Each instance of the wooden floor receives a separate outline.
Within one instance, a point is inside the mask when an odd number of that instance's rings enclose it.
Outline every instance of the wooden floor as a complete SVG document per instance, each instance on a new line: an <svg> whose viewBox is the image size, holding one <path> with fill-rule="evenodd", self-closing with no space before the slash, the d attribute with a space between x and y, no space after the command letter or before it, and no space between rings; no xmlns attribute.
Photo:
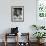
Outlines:
<svg viewBox="0 0 46 46"><path fill-rule="evenodd" d="M14 43L10 42L10 44L9 42L7 46L15 46L15 41ZM30 42L30 46L37 46L37 43L32 42L31 44ZM1 43L0 41L0 46L5 46L3 42ZM42 46L46 46L46 43L42 44L44 45L40 45ZM24 44L24 46L25 46L25 45Z"/></svg>

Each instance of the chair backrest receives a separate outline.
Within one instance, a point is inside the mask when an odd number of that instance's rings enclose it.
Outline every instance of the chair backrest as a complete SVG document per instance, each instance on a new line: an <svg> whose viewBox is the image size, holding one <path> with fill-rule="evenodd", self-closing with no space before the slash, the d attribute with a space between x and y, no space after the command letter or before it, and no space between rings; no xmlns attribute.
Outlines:
<svg viewBox="0 0 46 46"><path fill-rule="evenodd" d="M11 28L11 34L19 33L18 32L18 27L14 28Z"/></svg>

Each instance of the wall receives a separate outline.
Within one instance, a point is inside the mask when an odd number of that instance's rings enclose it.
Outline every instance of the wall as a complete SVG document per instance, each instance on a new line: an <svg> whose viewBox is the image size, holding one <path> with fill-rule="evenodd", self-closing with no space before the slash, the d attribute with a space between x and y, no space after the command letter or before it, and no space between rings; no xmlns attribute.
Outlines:
<svg viewBox="0 0 46 46"><path fill-rule="evenodd" d="M33 24L36 24L36 0L0 0L0 34L4 33L5 32L10 32L9 28L13 27L17 27L15 26L19 27L19 32L30 32L30 36L32 36L32 32L33 32L30 26ZM11 22L11 6L24 6L24 22Z"/></svg>

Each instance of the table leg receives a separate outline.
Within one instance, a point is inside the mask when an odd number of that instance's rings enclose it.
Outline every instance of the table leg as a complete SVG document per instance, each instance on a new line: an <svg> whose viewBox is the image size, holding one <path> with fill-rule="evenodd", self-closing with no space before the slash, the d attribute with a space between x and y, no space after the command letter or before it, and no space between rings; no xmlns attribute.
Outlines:
<svg viewBox="0 0 46 46"><path fill-rule="evenodd" d="M5 46L7 46L7 35L5 33Z"/></svg>

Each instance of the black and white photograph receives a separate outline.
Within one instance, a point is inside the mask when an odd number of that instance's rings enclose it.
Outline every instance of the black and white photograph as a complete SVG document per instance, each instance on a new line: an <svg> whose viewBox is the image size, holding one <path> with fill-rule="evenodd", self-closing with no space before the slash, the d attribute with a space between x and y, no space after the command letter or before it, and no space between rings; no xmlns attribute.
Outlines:
<svg viewBox="0 0 46 46"><path fill-rule="evenodd" d="M11 6L11 21L14 22L23 22L24 20L24 6Z"/></svg>

